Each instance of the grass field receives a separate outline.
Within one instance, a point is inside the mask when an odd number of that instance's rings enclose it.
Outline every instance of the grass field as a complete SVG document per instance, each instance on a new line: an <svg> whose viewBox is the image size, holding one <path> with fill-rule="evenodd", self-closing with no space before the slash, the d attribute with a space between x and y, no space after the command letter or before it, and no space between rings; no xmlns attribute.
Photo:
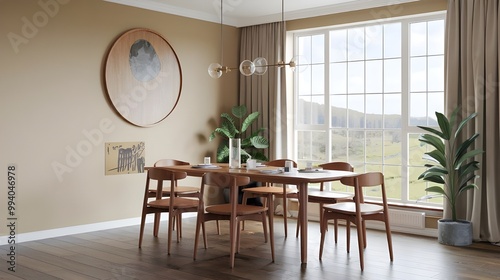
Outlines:
<svg viewBox="0 0 500 280"><path fill-rule="evenodd" d="M346 161L352 163L356 172L364 172L379 171L384 173L387 195L389 199L407 203L430 204L441 206L443 202L442 198L418 201L422 197L428 194L425 190L429 184L417 178L425 169L424 165L426 161L422 158L427 148L418 141L419 134L409 134L408 139L408 158L404 158L401 142L402 137L399 130L390 131L334 130L331 139L335 139L331 145L332 159L326 159L325 132L307 131L299 133L299 156L298 163L300 168L304 168L308 161L318 164L331 161ZM332 189L338 191L347 191L346 187L337 182L331 185ZM380 189L374 189L367 192L366 196L380 197Z"/></svg>

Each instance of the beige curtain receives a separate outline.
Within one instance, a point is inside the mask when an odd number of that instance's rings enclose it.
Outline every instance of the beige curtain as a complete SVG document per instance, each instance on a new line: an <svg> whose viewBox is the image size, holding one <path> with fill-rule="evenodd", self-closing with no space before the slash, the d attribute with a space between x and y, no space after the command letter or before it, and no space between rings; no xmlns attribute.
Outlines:
<svg viewBox="0 0 500 280"><path fill-rule="evenodd" d="M462 106L462 116L466 116L473 112L479 113L474 124L469 125L467 134L471 135L475 130L481 134L476 146L481 148L486 152L479 159L481 165L478 174L480 178L475 181L479 186L478 190L468 192L459 205L460 210L459 217L473 222L474 240L479 241L500 242L500 110L499 87L499 0L448 0L446 31L445 79L447 113L451 111L458 106ZM450 214L445 206L445 218Z"/></svg>
<svg viewBox="0 0 500 280"><path fill-rule="evenodd" d="M267 128L266 135L270 142L270 146L267 155L270 160L280 158L286 157L287 146L286 135L287 131L286 124L286 98L285 73L284 68L270 67L264 75L240 76L240 84L239 101L240 105L246 105L250 113L258 110L261 114L258 123L251 129L253 131L258 128L263 127ZM262 57L266 58L269 64L275 64L280 60L283 49L281 37L283 34L280 22L247 27L242 28L241 33L240 60L253 60L258 57Z"/></svg>

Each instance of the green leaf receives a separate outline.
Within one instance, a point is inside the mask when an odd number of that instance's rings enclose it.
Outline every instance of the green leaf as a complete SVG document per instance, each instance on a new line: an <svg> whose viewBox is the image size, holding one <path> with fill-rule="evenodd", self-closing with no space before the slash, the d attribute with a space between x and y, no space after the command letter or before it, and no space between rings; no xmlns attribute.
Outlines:
<svg viewBox="0 0 500 280"><path fill-rule="evenodd" d="M441 152L437 150L433 150L433 151L426 153L424 153L434 159L441 164L441 166L445 167L446 169L447 165L446 158L444 154Z"/></svg>
<svg viewBox="0 0 500 280"><path fill-rule="evenodd" d="M217 162L222 163L227 163L229 160L229 147L226 145L220 145L217 151Z"/></svg>
<svg viewBox="0 0 500 280"><path fill-rule="evenodd" d="M443 175L429 174L425 172L419 176L419 179L423 179L423 180L439 184L444 184L445 182L442 176Z"/></svg>
<svg viewBox="0 0 500 280"><path fill-rule="evenodd" d="M456 131L455 133L455 137L459 137L458 136L461 132L463 128L469 121L475 117L476 117L477 113L473 113L466 118L462 120L458 126Z"/></svg>
<svg viewBox="0 0 500 280"><path fill-rule="evenodd" d="M458 146L456 151L455 156L456 158L460 158L462 155L466 153L468 149L474 142L479 136L479 134L477 133L467 139Z"/></svg>
<svg viewBox="0 0 500 280"><path fill-rule="evenodd" d="M216 133L214 130L210 135L209 137L209 141L211 141L216 137Z"/></svg>
<svg viewBox="0 0 500 280"><path fill-rule="evenodd" d="M474 185L474 180L479 177L480 176L478 176L474 174L461 174L460 179L460 184L459 189L463 188L468 184L471 180Z"/></svg>
<svg viewBox="0 0 500 280"><path fill-rule="evenodd" d="M439 137L444 139L443 134L442 132L430 127L420 126L416 126L424 130L432 133L438 136Z"/></svg>
<svg viewBox="0 0 500 280"><path fill-rule="evenodd" d="M468 190L477 188L477 185L475 184L470 184L464 187L459 189L457 195L457 196L462 193Z"/></svg>
<svg viewBox="0 0 500 280"><path fill-rule="evenodd" d="M224 127L220 127L222 128L217 128L213 131L228 138L231 138L232 136L231 132L226 128Z"/></svg>
<svg viewBox="0 0 500 280"><path fill-rule="evenodd" d="M483 153L483 151L478 149L477 149L469 152L468 152L459 158L457 158L455 163L454 165L455 169L458 169L462 163L470 158L476 157L475 156Z"/></svg>
<svg viewBox="0 0 500 280"><path fill-rule="evenodd" d="M241 106L236 106L232 107L232 114L236 117L240 119L242 119L247 113L247 107L244 105L239 105Z"/></svg>
<svg viewBox="0 0 500 280"><path fill-rule="evenodd" d="M245 149L246 148L251 147L253 146L250 138L244 138L246 139L242 139L241 142L241 148Z"/></svg>
<svg viewBox="0 0 500 280"><path fill-rule="evenodd" d="M428 134L424 134L420 136L418 140L424 143L431 145L443 154L445 153L445 147L444 143L442 139L433 135Z"/></svg>
<svg viewBox="0 0 500 280"><path fill-rule="evenodd" d="M258 117L259 116L259 112L254 112L252 113L246 117L242 124L241 131L242 133L245 132Z"/></svg>
<svg viewBox="0 0 500 280"><path fill-rule="evenodd" d="M429 187L425 189L425 191L430 192L432 192L437 193L442 195L447 196L447 195L445 191L442 187L436 186L431 186L433 187Z"/></svg>
<svg viewBox="0 0 500 280"><path fill-rule="evenodd" d="M429 173L437 175L446 175L448 174L448 170L445 168L441 166L433 166L429 168L423 173Z"/></svg>
<svg viewBox="0 0 500 280"><path fill-rule="evenodd" d="M221 128L223 128L228 132L227 137L230 138L234 138L239 132L237 128L236 127L234 119L232 117L225 113L224 113L222 114L221 115L222 119Z"/></svg>
<svg viewBox="0 0 500 280"><path fill-rule="evenodd" d="M472 161L465 164L462 164L458 170L459 174L462 176L466 175L467 174L472 173L480 169L479 168L478 164L480 163L476 161Z"/></svg>
<svg viewBox="0 0 500 280"><path fill-rule="evenodd" d="M442 133L441 139L442 138L448 141L451 137L451 129L450 124L448 120L444 114L437 112L434 114L436 114L437 120Z"/></svg>
<svg viewBox="0 0 500 280"><path fill-rule="evenodd" d="M268 161L268 158L265 156L266 155L258 150L252 150L250 154L252 155L252 158L260 161Z"/></svg>
<svg viewBox="0 0 500 280"><path fill-rule="evenodd" d="M251 138L251 142L254 147L258 149L264 149L269 147L269 143L267 139L265 137L261 136L256 136Z"/></svg>

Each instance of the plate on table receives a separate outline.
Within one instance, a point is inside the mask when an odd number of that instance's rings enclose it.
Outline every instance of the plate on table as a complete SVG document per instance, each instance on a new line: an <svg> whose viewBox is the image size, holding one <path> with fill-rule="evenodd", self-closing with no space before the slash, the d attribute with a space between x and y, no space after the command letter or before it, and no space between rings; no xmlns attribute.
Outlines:
<svg viewBox="0 0 500 280"><path fill-rule="evenodd" d="M193 165L192 168L209 168L213 169L216 168L220 168L219 166L211 164L199 164L197 165Z"/></svg>
<svg viewBox="0 0 500 280"><path fill-rule="evenodd" d="M245 168L246 166L247 170L254 171L258 171L262 170L258 168L262 168L267 166L263 164L258 164L258 162L254 168L248 168L248 164L245 164Z"/></svg>
<svg viewBox="0 0 500 280"><path fill-rule="evenodd" d="M277 169L269 170L271 169L267 169L263 170L260 170L260 173L269 174L276 174L283 173L283 170Z"/></svg>
<svg viewBox="0 0 500 280"><path fill-rule="evenodd" d="M299 169L298 172L303 173L315 173L328 172L326 171L321 168L313 168L307 169L307 168L305 169Z"/></svg>

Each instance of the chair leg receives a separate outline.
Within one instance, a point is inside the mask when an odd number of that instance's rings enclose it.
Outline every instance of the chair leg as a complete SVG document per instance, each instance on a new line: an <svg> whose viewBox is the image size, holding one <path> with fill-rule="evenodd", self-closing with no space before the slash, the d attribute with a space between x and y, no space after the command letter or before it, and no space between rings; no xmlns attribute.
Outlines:
<svg viewBox="0 0 500 280"><path fill-rule="evenodd" d="M296 238L298 238L300 230L300 226L301 216L302 214L300 210L300 206L299 208L297 218L296 233ZM321 223L321 218L320 220L320 225Z"/></svg>
<svg viewBox="0 0 500 280"><path fill-rule="evenodd" d="M160 224L161 213L155 213L154 216L153 234L154 237L158 237L159 228Z"/></svg>
<svg viewBox="0 0 500 280"><path fill-rule="evenodd" d="M359 225L364 223L363 222L359 223L359 220L356 224L358 241L359 255L360 263L360 267L363 272L364 268L364 255L363 257L364 247L365 249L363 234L364 236L363 230L363 226L361 226Z"/></svg>
<svg viewBox="0 0 500 280"><path fill-rule="evenodd" d="M201 224L202 228L202 231L204 243L204 248L207 249L207 237L205 225L205 224L204 220ZM218 224L218 219L217 221L217 226ZM220 233L219 234L220 236Z"/></svg>
<svg viewBox="0 0 500 280"><path fill-rule="evenodd" d="M171 210L169 211L168 226L168 248L167 252L169 256L170 254L171 246L173 227L174 223L173 219L175 215L175 211Z"/></svg>
<svg viewBox="0 0 500 280"><path fill-rule="evenodd" d="M179 225L181 220L180 215L181 215L180 213L178 214L173 216L172 226L172 230L173 232L175 228L177 228L176 235L176 240L178 244L180 242L181 234L181 229Z"/></svg>
<svg viewBox="0 0 500 280"><path fill-rule="evenodd" d="M181 239L182 237L182 213L179 213L177 218L177 222L178 238Z"/></svg>
<svg viewBox="0 0 500 280"><path fill-rule="evenodd" d="M338 220L336 219L334 219L334 238L335 244L337 244L338 238Z"/></svg>
<svg viewBox="0 0 500 280"><path fill-rule="evenodd" d="M287 199L286 195L284 195L282 201L283 216L284 226L284 231L285 239L287 236Z"/></svg>
<svg viewBox="0 0 500 280"><path fill-rule="evenodd" d="M390 258L391 262L393 261L393 251L392 240L392 236L389 223L388 220L388 215L384 214L385 216L385 221L384 221L387 238L388 245Z"/></svg>
<svg viewBox="0 0 500 280"><path fill-rule="evenodd" d="M204 222L201 221L201 217L199 216L198 216L196 224L195 235L194 241L193 260L196 260L197 252L199 237L200 225L204 227ZM204 235L205 249L206 247L206 239ZM202 231L205 233L205 230ZM198 215L200 215L199 213Z"/></svg>
<svg viewBox="0 0 500 280"><path fill-rule="evenodd" d="M240 251L240 238L241 230L241 226L244 221L241 221L237 220L236 239L236 253L239 253Z"/></svg>
<svg viewBox="0 0 500 280"><path fill-rule="evenodd" d="M322 219L320 222L320 229L321 233L320 246L319 256L319 260L322 260L322 256L323 252L324 243L326 231L328 225L327 224L327 219L326 221L325 216L323 213L322 218Z"/></svg>
<svg viewBox="0 0 500 280"><path fill-rule="evenodd" d="M271 248L272 262L275 262L275 256L274 237L274 223L272 214L273 216L274 214L274 207L272 199L272 194L269 194L268 196L269 206L271 207L269 207L267 215L268 215L269 229L269 234L270 244ZM265 212L264 215L265 217Z"/></svg>
<svg viewBox="0 0 500 280"><path fill-rule="evenodd" d="M220 227L219 220L216 220L216 224L217 232L218 235L221 235L220 231Z"/></svg>
<svg viewBox="0 0 500 280"><path fill-rule="evenodd" d="M368 247L367 246L366 230L366 223L363 219L362 225L363 239L364 248Z"/></svg>
<svg viewBox="0 0 500 280"><path fill-rule="evenodd" d="M346 245L347 253L350 253L350 232L351 234L350 225L350 221L348 220L346 220L346 231L347 243Z"/></svg>
<svg viewBox="0 0 500 280"><path fill-rule="evenodd" d="M237 233L238 235L237 228L237 223L239 223L235 220L231 220L230 223L230 267L233 268L234 268L235 257L237 242Z"/></svg>
<svg viewBox="0 0 500 280"><path fill-rule="evenodd" d="M323 207L323 203L319 203L319 212L320 228L320 232L322 231L321 226L322 226L322 222L324 217Z"/></svg>
<svg viewBox="0 0 500 280"><path fill-rule="evenodd" d="M262 218L263 224L262 222L263 226L263 229L265 241L265 243L268 243L268 227L266 221L267 223L267 218L266 220L267 215L264 211L262 214L263 216L263 220Z"/></svg>
<svg viewBox="0 0 500 280"><path fill-rule="evenodd" d="M141 218L140 232L139 241L139 246L137 247L141 248L142 244L144 230L145 226L145 221L146 215L143 211Z"/></svg>
<svg viewBox="0 0 500 280"><path fill-rule="evenodd" d="M247 196L249 196L248 192L243 192L242 200L242 204L245 205L247 205L247 201L249 197ZM245 230L245 221L242 221L241 230Z"/></svg>

